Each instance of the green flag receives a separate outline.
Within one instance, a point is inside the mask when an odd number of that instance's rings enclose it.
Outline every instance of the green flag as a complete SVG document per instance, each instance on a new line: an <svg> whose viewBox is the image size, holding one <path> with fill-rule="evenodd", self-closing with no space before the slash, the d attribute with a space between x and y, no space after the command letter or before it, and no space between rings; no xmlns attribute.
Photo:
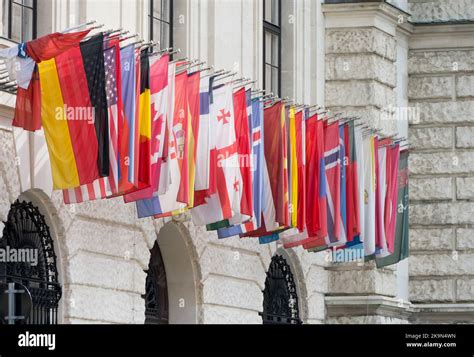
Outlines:
<svg viewBox="0 0 474 357"><path fill-rule="evenodd" d="M408 204L409 200L408 189L408 149L400 153L398 177L398 195L397 206L396 227L394 247L394 253L386 257L376 259L376 264L378 268L398 263L400 261L408 257L409 253L409 241L408 218Z"/></svg>

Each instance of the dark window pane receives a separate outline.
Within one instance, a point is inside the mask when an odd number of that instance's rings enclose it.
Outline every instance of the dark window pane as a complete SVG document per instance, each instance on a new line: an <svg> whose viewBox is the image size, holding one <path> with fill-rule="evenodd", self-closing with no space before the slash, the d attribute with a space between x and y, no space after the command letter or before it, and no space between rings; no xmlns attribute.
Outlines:
<svg viewBox="0 0 474 357"><path fill-rule="evenodd" d="M162 13L161 0L152 0L153 2L153 17L158 19L162 19Z"/></svg>
<svg viewBox="0 0 474 357"><path fill-rule="evenodd" d="M279 69L277 68L272 68L272 92L277 93L279 93L278 87L279 85Z"/></svg>
<svg viewBox="0 0 474 357"><path fill-rule="evenodd" d="M281 0L264 0L265 12L264 16L264 20L277 26L279 26L279 15L278 17L279 11L279 1Z"/></svg>
<svg viewBox="0 0 474 357"><path fill-rule="evenodd" d="M272 52L271 63L276 66L279 66L279 38L277 35L273 35L272 38Z"/></svg>
<svg viewBox="0 0 474 357"><path fill-rule="evenodd" d="M34 7L35 3L34 0L19 0L13 1L3 0L2 2L4 11L3 16L3 30L4 36L8 37L14 41L21 42L32 40L34 37ZM9 15L11 11L11 20ZM9 23L10 19L12 23Z"/></svg>
<svg viewBox="0 0 474 357"><path fill-rule="evenodd" d="M149 0L152 1L153 9L151 16L152 25L153 29L151 35L153 40L160 42L160 48L171 47L170 39L171 41L171 14L172 0Z"/></svg>
<svg viewBox="0 0 474 357"><path fill-rule="evenodd" d="M15 0L16 3L27 6L32 8L33 6L33 0Z"/></svg>
<svg viewBox="0 0 474 357"><path fill-rule="evenodd" d="M28 8L23 8L22 15L22 41L27 41L33 39L33 10Z"/></svg>
<svg viewBox="0 0 474 357"><path fill-rule="evenodd" d="M272 22L272 15L271 17L272 11L272 4L273 0L264 0L264 5L265 9L264 20L268 22Z"/></svg>
<svg viewBox="0 0 474 357"><path fill-rule="evenodd" d="M280 0L273 0L272 13L272 23L278 26L280 26L279 19L279 15L278 17L279 11L279 6Z"/></svg>
<svg viewBox="0 0 474 357"><path fill-rule="evenodd" d="M271 66L267 65L265 65L265 88L271 91L272 87L272 81L271 70Z"/></svg>
<svg viewBox="0 0 474 357"><path fill-rule="evenodd" d="M161 38L160 43L162 48L170 47L170 27L167 23L163 22L161 22Z"/></svg>
<svg viewBox="0 0 474 357"><path fill-rule="evenodd" d="M162 19L167 22L170 22L170 0L161 0L162 6Z"/></svg>
<svg viewBox="0 0 474 357"><path fill-rule="evenodd" d="M22 7L15 4L13 4L11 9L12 13L11 20L12 21L10 38L14 41L20 42L22 39Z"/></svg>
<svg viewBox="0 0 474 357"><path fill-rule="evenodd" d="M164 48L164 44L161 44L161 30L160 21L155 19L152 19L153 23L153 31L152 38L156 41L160 41L160 47L163 48Z"/></svg>
<svg viewBox="0 0 474 357"><path fill-rule="evenodd" d="M271 63L272 55L272 36L270 32L266 31L265 32L265 62L267 63Z"/></svg>
<svg viewBox="0 0 474 357"><path fill-rule="evenodd" d="M9 36L8 31L8 23L9 15L8 17L9 11L9 0L3 0L2 2L3 16L2 14L3 28L3 36L7 37Z"/></svg>

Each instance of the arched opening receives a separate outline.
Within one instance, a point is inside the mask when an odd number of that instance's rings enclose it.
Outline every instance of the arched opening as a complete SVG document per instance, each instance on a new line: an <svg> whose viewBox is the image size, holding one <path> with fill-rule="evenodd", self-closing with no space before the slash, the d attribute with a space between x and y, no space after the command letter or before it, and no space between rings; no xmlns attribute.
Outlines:
<svg viewBox="0 0 474 357"><path fill-rule="evenodd" d="M147 273L146 284L146 292L144 296L145 300L145 324L169 324L169 317L168 294L166 272L158 242L155 241L155 243L152 249Z"/></svg>
<svg viewBox="0 0 474 357"><path fill-rule="evenodd" d="M187 235L184 227L177 223L172 221L165 224L160 230L153 248L152 247L149 268L147 273L145 301L146 307L145 323L197 324L197 291L195 271Z"/></svg>
<svg viewBox="0 0 474 357"><path fill-rule="evenodd" d="M32 299L32 311L26 320L20 320L16 323L33 324L58 324L58 307L62 292L58 279L58 274L54 244L49 228L45 221L45 217L40 212L38 207L29 202L17 200L11 207L0 241L0 247L6 252L17 254L16 260L0 261L0 282L19 282L29 289Z"/></svg>
<svg viewBox="0 0 474 357"><path fill-rule="evenodd" d="M302 322L300 318L297 289L291 269L285 258L280 255L276 255L272 257L265 282L263 309L261 315L263 320L263 324L301 324Z"/></svg>

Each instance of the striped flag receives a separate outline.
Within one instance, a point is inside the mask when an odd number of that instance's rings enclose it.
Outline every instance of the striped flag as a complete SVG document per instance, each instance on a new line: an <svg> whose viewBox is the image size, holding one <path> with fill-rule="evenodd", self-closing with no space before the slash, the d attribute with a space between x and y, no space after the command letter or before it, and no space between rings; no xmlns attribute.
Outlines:
<svg viewBox="0 0 474 357"><path fill-rule="evenodd" d="M133 44L120 49L120 61L121 65L120 70L122 87L121 96L123 104L123 119L120 126L122 130L119 130L120 152L119 156L120 162L120 181L119 185L122 191L126 191L134 188L135 180L133 168L135 164L135 153L134 149L135 145L135 99L136 91L134 90L136 86L135 61L135 52Z"/></svg>
<svg viewBox="0 0 474 357"><path fill-rule="evenodd" d="M397 263L402 260L408 257L409 251L409 237L408 220L409 206L408 183L408 151L406 150L399 153L399 163L397 177L397 204L394 242L393 245L393 253L383 258L376 258L376 264L378 268Z"/></svg>
<svg viewBox="0 0 474 357"><path fill-rule="evenodd" d="M364 200L363 198L364 206L363 237L364 248L366 257L375 255L376 244L375 235L376 229L375 214L376 198L375 194L376 190L375 161L375 139L373 135L369 135L363 139L364 167Z"/></svg>
<svg viewBox="0 0 474 357"><path fill-rule="evenodd" d="M325 172L327 200L327 219L328 235L325 242L329 245L337 245L341 238L342 222L340 208L340 152L341 148L340 144L339 127L338 121L326 126L324 134L325 142L325 150L324 154L325 162Z"/></svg>
<svg viewBox="0 0 474 357"><path fill-rule="evenodd" d="M161 166L163 159L163 150L165 137L166 115L166 105L168 101L168 75L169 55L165 55L160 58L152 58L150 65L150 89L151 111L151 131L150 154L150 187L139 190L126 194L124 197L125 202L133 202L142 199L151 198L154 193L158 191L158 185L160 180Z"/></svg>
<svg viewBox="0 0 474 357"><path fill-rule="evenodd" d="M210 183L209 181L210 173L209 169L210 165L210 123L209 112L210 102L209 90L210 78L201 78L200 83L200 106L199 129L197 140L199 144L197 147L196 158L195 192L195 205L204 200L199 197L206 194L205 193L210 187Z"/></svg>
<svg viewBox="0 0 474 357"><path fill-rule="evenodd" d="M104 177L97 179L92 183L71 189L63 190L64 201L66 204L75 203L104 198L118 193L118 167L119 159L118 124L121 118L122 109L119 109L119 95L117 87L118 60L118 53L115 45L103 51L104 59L106 96L108 111L108 137L110 173L108 177Z"/></svg>
<svg viewBox="0 0 474 357"><path fill-rule="evenodd" d="M86 75L91 103L94 110L94 122L98 144L98 158L97 162L100 177L108 177L110 172L109 153L109 141L108 137L109 131L108 110L106 97L104 59L104 36L101 32L87 40L80 43L80 48L83 61L83 65Z"/></svg>
<svg viewBox="0 0 474 357"><path fill-rule="evenodd" d="M174 63L169 65L168 72L168 85L169 95L168 102L172 104L172 111L168 105L165 133L165 141L163 151L163 156L166 157L166 162L163 162L160 175L160 182L167 191L163 194L156 193L154 197L137 201L136 203L139 218L153 216L158 217L168 215L186 208L187 203L178 201L178 194L181 184L181 171L179 159L180 155L184 155L184 141L182 129L177 117L181 104L177 101L177 107L174 106L176 90L175 83L176 78L175 74L176 66ZM178 150L183 150L179 154Z"/></svg>
<svg viewBox="0 0 474 357"><path fill-rule="evenodd" d="M288 190L286 133L285 112L284 106L280 103L277 103L264 110L263 124L264 138L271 138L264 141L264 156L262 169L263 179L263 196L262 211L263 221L260 227L254 231L248 232L243 236L248 237L267 236L270 232L275 233L275 230L286 229L288 222Z"/></svg>
<svg viewBox="0 0 474 357"><path fill-rule="evenodd" d="M201 119L200 114L200 72L197 71L188 75L187 86L188 116L188 154L188 173L189 171L188 188L189 193L188 202L188 209L194 206L195 187L196 173L198 169L196 162L198 146L200 145L199 141L200 123Z"/></svg>

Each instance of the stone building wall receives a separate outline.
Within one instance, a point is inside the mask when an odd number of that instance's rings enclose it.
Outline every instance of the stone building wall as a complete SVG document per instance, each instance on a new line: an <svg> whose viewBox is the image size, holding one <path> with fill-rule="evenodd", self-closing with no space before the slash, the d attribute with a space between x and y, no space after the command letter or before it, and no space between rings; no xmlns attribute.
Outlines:
<svg viewBox="0 0 474 357"><path fill-rule="evenodd" d="M324 295L328 286L324 254L310 254L300 249L283 250L274 243L269 245L260 245L256 239L240 239L236 237L219 240L215 233L208 233L204 227L195 227L187 215L171 220L138 219L134 204L124 204L121 198L95 201L72 205L64 205L61 192L54 192L51 199L42 190L34 189L21 193L19 166L11 128L1 126L0 134L0 222L6 221L10 206L17 198L33 202L45 216L55 243L60 281L63 287L60 311L60 323L143 323L145 307L144 299L146 272L150 256L150 250L157 239L164 256L170 294L170 323L261 323L264 284L271 257L276 253L284 255L291 267L298 289L300 316L305 323L322 323L325 319ZM182 269L188 263L191 269Z"/></svg>
<svg viewBox="0 0 474 357"><path fill-rule="evenodd" d="M326 65L325 103L330 112L329 116L340 113L344 116L359 116L372 127L382 129L385 135L401 133L407 129L394 120L385 120L391 109L403 104L398 103L406 97L406 88L399 78L406 63L406 53L403 49L408 31L406 22L398 23L399 16L405 16L400 10L382 3L353 4L331 4L323 5L326 29L325 41L326 47L325 61ZM407 275L406 271L395 265L382 269L377 269L374 263L334 265L329 267L329 290L326 299L329 323L406 323L409 304L404 293L407 289L407 279L402 279L402 274Z"/></svg>
<svg viewBox="0 0 474 357"><path fill-rule="evenodd" d="M410 105L419 109L419 117L411 119L409 134L411 143L414 147L410 159L410 234L411 238L410 277L410 299L420 309L416 320L425 322L473 321L474 299L474 88L474 28L473 24L455 25L419 26L411 39L409 57L409 91ZM474 1L459 1L448 2L440 1L411 2L411 8L417 21L441 21L474 20Z"/></svg>
<svg viewBox="0 0 474 357"><path fill-rule="evenodd" d="M154 243L158 240L167 273L171 323L261 323L264 282L271 258L277 252L288 260L297 284L301 317L304 323L402 323L409 321L459 321L474 309L474 220L474 140L474 54L473 31L469 24L447 27L416 26L406 22L406 14L387 4L379 3L323 5L311 0L295 1L289 5L285 2L285 17L297 16L295 24L287 23L282 35L289 40L283 58L283 94L313 104L325 104L332 112L359 115L388 134L398 132L405 136L407 122L384 120L382 115L395 107L405 107L409 95L410 105L419 108L419 119L411 123L409 136L414 148L411 158L411 248L409 284L406 263L378 270L372 265L329 265L323 253L308 253L300 248L284 250L276 244L261 245L254 239L219 239L203 227L195 227L187 215L165 220L137 219L134 205L125 205L120 198L65 206L60 192L48 197L48 190L29 189L25 182L40 184L45 180L44 171L37 171L41 177L25 178L35 164L26 159L30 152L46 149L43 141L28 137L23 149L16 153L11 122L14 97L0 93L0 235L10 206L18 198L33 201L45 215L56 244L63 295L60 314L63 323L143 323L146 270ZM176 28L185 54L203 59L261 81L261 54L262 32L260 21L262 7L249 0L231 8L210 0L189 1L175 0L181 10L174 15L184 15L185 22ZM43 33L62 29L92 17L105 24L106 28L120 26L146 35L147 1L122 0L120 8L109 14L91 0L46 0L40 12ZM459 0L454 8L446 7L443 1L410 1L409 6L417 22L444 19L465 20L473 0ZM238 32L228 44L233 51L221 51L219 46L227 39L221 30L230 11ZM27 168L18 165L17 153L23 163L28 162ZM409 302L406 292L410 288Z"/></svg>

